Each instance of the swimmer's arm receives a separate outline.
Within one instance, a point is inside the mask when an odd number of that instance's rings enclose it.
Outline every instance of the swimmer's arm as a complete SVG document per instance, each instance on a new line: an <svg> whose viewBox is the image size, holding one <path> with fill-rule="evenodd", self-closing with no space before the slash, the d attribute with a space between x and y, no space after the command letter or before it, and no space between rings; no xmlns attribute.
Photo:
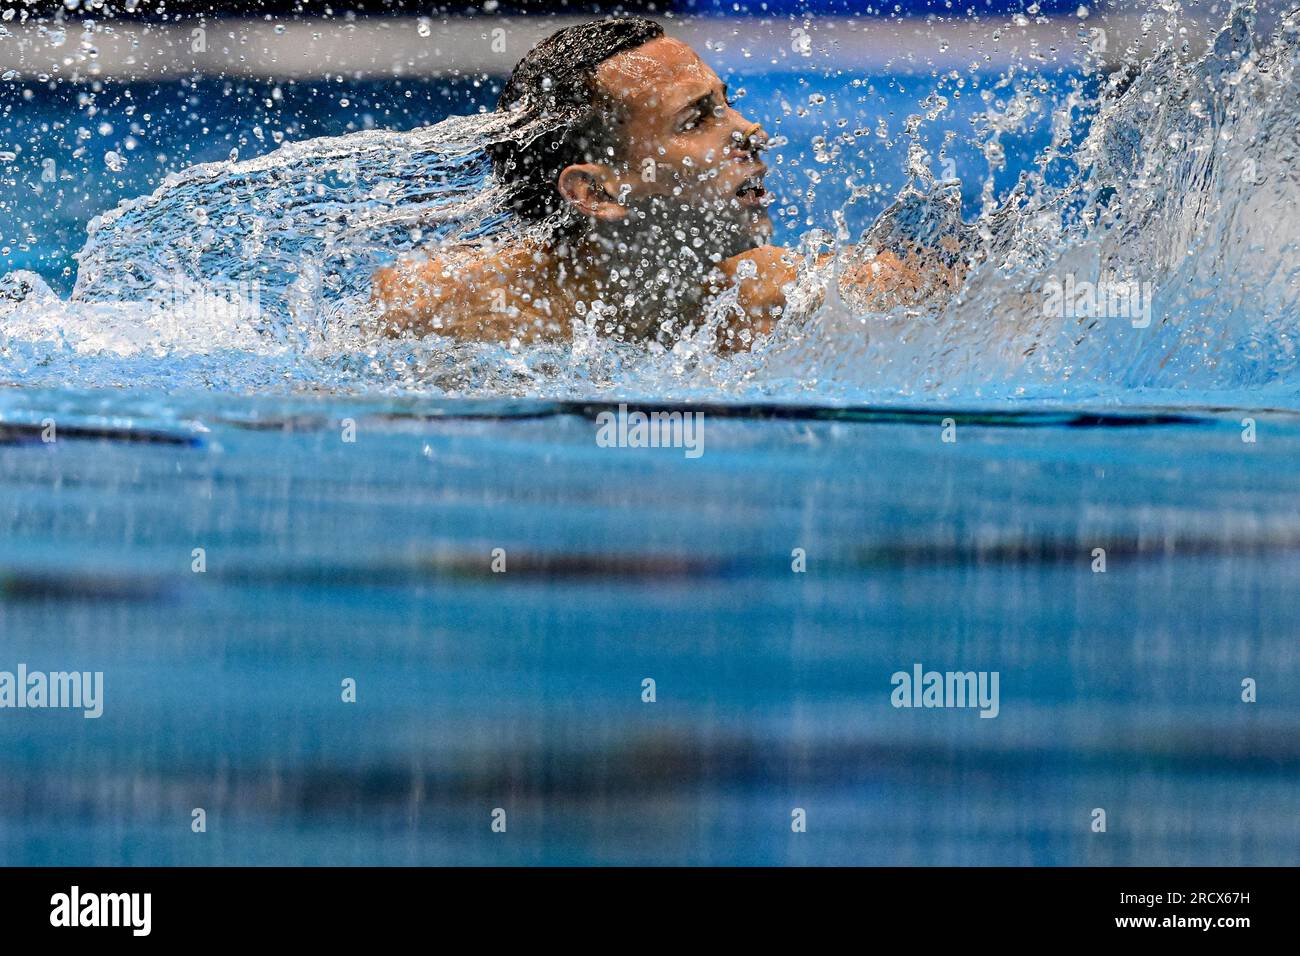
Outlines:
<svg viewBox="0 0 1300 956"><path fill-rule="evenodd" d="M757 335L770 333L787 307L785 288L797 278L798 255L789 249L769 245L750 250L719 263L717 276L710 282L707 292L715 296L733 285L738 285L737 303L744 315L734 313L720 332L719 352L740 351L751 347ZM889 251L878 253L871 261L852 263L840 277L841 287L853 286L872 310L884 310L898 304L913 304L931 293L937 281L950 282L947 273L923 262L906 262ZM825 252L816 260L819 267L830 261L834 254ZM824 293L822 289L812 307L819 307ZM742 266L746 262L754 263L752 267ZM846 258L853 259L851 248Z"/></svg>

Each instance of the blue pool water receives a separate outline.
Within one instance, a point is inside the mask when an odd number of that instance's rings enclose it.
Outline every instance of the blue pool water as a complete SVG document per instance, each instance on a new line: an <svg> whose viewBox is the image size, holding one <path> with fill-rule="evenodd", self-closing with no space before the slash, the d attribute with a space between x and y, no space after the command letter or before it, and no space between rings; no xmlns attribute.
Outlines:
<svg viewBox="0 0 1300 956"><path fill-rule="evenodd" d="M0 859L7 863L581 863L1294 864L1300 857L1300 701L1294 593L1300 583L1299 422L1292 412L1257 413L1257 442L1243 443L1240 411L1116 412L1008 409L954 413L957 442L942 441L943 415L929 410L705 409L705 452L597 447L593 407L540 402L332 401L18 392L4 394L1 434L0 602L3 666L104 671L105 715L94 721L62 710L0 713ZM890 674L913 667L1000 672L1000 714L893 708ZM64 438L42 444L37 416L57 409ZM191 833L191 811L206 809L207 833ZM792 809L807 811L807 833L791 833ZM507 833L491 832L493 809L507 810ZM1093 809L1106 809L1107 833L1090 831ZM341 680L357 680L357 702L341 701ZM1258 682L1258 703L1241 702L1246 677ZM506 573L492 573L492 549L505 549ZM807 571L792 572L792 549L804 548ZM1096 547L1107 549L1106 573L1092 571ZM644 678L655 679L657 701L642 702ZM201 546L207 571L190 569Z"/></svg>

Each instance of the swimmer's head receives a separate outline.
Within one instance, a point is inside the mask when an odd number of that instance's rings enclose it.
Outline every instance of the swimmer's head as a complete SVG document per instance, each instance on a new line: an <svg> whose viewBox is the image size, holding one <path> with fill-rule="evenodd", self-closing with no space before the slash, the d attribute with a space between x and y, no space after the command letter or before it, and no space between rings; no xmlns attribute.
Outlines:
<svg viewBox="0 0 1300 956"><path fill-rule="evenodd" d="M559 30L533 48L516 67L501 94L497 110L518 112L522 138L493 146L492 157L497 177L516 186L514 208L528 219L558 218L576 232L599 228L625 235L654 226L697 231L712 251L727 257L765 243L772 233L762 181L767 169L759 159L767 138L760 125L746 119L730 106L725 85L688 45L665 36L659 24L641 17L616 17Z"/></svg>

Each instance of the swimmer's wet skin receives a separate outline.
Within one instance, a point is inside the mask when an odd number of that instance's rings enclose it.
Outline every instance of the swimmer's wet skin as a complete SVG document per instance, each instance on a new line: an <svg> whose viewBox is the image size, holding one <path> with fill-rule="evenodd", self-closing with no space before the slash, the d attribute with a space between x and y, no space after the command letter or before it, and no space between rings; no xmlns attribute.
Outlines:
<svg viewBox="0 0 1300 956"><path fill-rule="evenodd" d="M689 46L669 37L651 20L631 17L600 20L559 31L533 48L516 67L502 93L497 110L551 123L528 141L496 144L492 150L495 175L515 189L513 207L525 219L554 225L547 237L511 245L445 247L377 271L372 294L390 334L435 332L468 340L535 342L569 337L572 321L602 302L596 331L626 339L665 338L701 321L714 298L735 287L739 309L717 335L720 352L749 348L757 334L769 333L787 305L784 288L797 277L795 254L767 243L772 233L761 153L767 146L767 133L732 107L725 85ZM906 304L953 285L951 275L936 282L925 262L884 251L840 277L856 287L856 300L881 308Z"/></svg>

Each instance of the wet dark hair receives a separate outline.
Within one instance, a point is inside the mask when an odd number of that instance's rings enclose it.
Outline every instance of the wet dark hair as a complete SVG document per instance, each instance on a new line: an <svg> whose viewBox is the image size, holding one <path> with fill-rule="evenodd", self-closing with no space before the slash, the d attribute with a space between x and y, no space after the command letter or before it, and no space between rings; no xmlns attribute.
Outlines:
<svg viewBox="0 0 1300 956"><path fill-rule="evenodd" d="M501 181L515 185L509 201L516 212L527 219L542 220L568 207L557 191L559 173L571 164L608 160L608 148L617 147L617 107L597 83L596 68L607 59L665 35L657 22L633 15L597 20L559 30L533 47L513 69L499 99L496 111L517 113L521 137L493 144L489 147L494 173Z"/></svg>

